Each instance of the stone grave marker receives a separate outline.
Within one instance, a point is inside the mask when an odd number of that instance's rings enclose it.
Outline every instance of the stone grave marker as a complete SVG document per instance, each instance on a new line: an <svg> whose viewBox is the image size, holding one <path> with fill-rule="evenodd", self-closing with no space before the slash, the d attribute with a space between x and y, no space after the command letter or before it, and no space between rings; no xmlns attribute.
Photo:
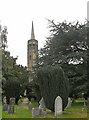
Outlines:
<svg viewBox="0 0 89 120"><path fill-rule="evenodd" d="M71 101L70 97L68 97L68 103L66 107L66 108L70 108L72 103L72 99Z"/></svg>
<svg viewBox="0 0 89 120"><path fill-rule="evenodd" d="M10 105L14 105L15 103L15 98L10 98Z"/></svg>
<svg viewBox="0 0 89 120"><path fill-rule="evenodd" d="M33 107L33 104L30 102L28 107L31 112Z"/></svg>
<svg viewBox="0 0 89 120"><path fill-rule="evenodd" d="M3 111L8 111L8 104L6 102L6 95L3 99Z"/></svg>
<svg viewBox="0 0 89 120"><path fill-rule="evenodd" d="M47 112L42 109L40 109L40 115L43 116L47 116Z"/></svg>
<svg viewBox="0 0 89 120"><path fill-rule="evenodd" d="M43 110L44 111L46 111L46 108L43 97L42 98L39 102L40 106L39 104L39 108Z"/></svg>
<svg viewBox="0 0 89 120"><path fill-rule="evenodd" d="M45 116L47 116L47 112L45 111L42 110L44 109L36 108L32 108L32 117Z"/></svg>
<svg viewBox="0 0 89 120"><path fill-rule="evenodd" d="M55 103L55 116L61 115L62 113L62 99L59 95L57 98L56 96Z"/></svg>
<svg viewBox="0 0 89 120"><path fill-rule="evenodd" d="M10 104L8 108L8 114L14 114L14 110L15 98L10 98Z"/></svg>
<svg viewBox="0 0 89 120"><path fill-rule="evenodd" d="M3 104L3 111L8 111L8 104Z"/></svg>
<svg viewBox="0 0 89 120"><path fill-rule="evenodd" d="M3 99L3 103L6 104L6 95Z"/></svg>
<svg viewBox="0 0 89 120"><path fill-rule="evenodd" d="M9 105L8 108L8 114L14 114L14 105Z"/></svg>
<svg viewBox="0 0 89 120"><path fill-rule="evenodd" d="M40 110L39 108L32 108L32 117L35 117L40 116L41 111Z"/></svg>

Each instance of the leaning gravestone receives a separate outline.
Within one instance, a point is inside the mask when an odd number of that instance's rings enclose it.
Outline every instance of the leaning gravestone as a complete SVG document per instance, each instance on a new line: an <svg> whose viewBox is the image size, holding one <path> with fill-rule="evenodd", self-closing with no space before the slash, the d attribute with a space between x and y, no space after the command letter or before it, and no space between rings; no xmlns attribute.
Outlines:
<svg viewBox="0 0 89 120"><path fill-rule="evenodd" d="M62 113L62 99L59 95L57 98L56 96L55 103L55 116L61 115Z"/></svg>
<svg viewBox="0 0 89 120"><path fill-rule="evenodd" d="M10 98L10 104L8 108L8 114L14 114L14 110L15 98Z"/></svg>
<svg viewBox="0 0 89 120"><path fill-rule="evenodd" d="M72 103L72 99L71 101L70 97L68 97L68 103L66 107L66 108L70 108Z"/></svg>
<svg viewBox="0 0 89 120"><path fill-rule="evenodd" d="M43 97L42 98L39 102L40 106L39 104L39 108L43 110L44 111L46 111L46 108Z"/></svg>
<svg viewBox="0 0 89 120"><path fill-rule="evenodd" d="M6 95L3 99L3 111L8 111L8 104L6 102Z"/></svg>

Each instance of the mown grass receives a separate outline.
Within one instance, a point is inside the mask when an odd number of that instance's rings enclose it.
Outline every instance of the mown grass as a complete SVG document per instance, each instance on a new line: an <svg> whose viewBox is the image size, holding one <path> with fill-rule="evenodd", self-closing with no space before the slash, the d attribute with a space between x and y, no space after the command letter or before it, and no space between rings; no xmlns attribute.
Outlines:
<svg viewBox="0 0 89 120"><path fill-rule="evenodd" d="M2 113L2 118L31 118L32 116L31 110L30 112L29 110L22 107L20 108L22 109L17 110L18 106L16 104L15 106L15 113L13 114L8 114L8 112L7 111L3 112Z"/></svg>
<svg viewBox="0 0 89 120"><path fill-rule="evenodd" d="M87 118L87 107L83 106L83 102L77 102L73 103L71 108L65 109L63 114L59 116L56 117L59 118ZM16 105L15 106L15 114L8 114L8 112L2 112L2 117L5 118L32 118L32 112L27 109L23 108L19 109L20 110L16 109L19 107ZM47 117L44 118L56 118L54 115L54 112L51 111L47 109ZM33 106L36 107L38 107L38 103L37 102L33 102ZM82 108L84 108L84 111L82 111ZM39 118L43 118L44 117L37 117Z"/></svg>

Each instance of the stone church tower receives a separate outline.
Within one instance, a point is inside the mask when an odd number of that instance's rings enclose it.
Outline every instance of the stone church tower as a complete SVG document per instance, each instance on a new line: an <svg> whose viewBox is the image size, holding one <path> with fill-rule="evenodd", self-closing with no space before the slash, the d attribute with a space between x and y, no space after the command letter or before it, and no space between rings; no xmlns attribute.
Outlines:
<svg viewBox="0 0 89 120"><path fill-rule="evenodd" d="M36 65L36 59L38 51L38 42L35 38L34 30L33 21L32 22L32 27L31 34L31 38L32 39L28 40L27 47L27 63L28 71L31 72L32 71L32 67Z"/></svg>

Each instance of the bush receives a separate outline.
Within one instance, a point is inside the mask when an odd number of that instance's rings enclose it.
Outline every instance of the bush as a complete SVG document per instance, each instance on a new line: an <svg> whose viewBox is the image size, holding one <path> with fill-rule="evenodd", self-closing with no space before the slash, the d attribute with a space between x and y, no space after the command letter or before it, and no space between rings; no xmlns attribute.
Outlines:
<svg viewBox="0 0 89 120"><path fill-rule="evenodd" d="M54 108L55 100L57 96L61 96L63 103L63 111L66 106L68 101L69 91L69 83L67 78L66 78L64 73L61 67L57 66L53 67L55 66L46 66L42 68L40 68L38 69L35 76L36 77L35 81L36 79L36 83L38 83L40 87L41 97L43 97L47 108L53 111L54 111Z"/></svg>
<svg viewBox="0 0 89 120"><path fill-rule="evenodd" d="M11 79L7 80L5 87L5 93L7 100L7 102L8 104L11 97L15 97L16 103L16 105L18 101L20 96L20 85L19 81L18 81L14 79Z"/></svg>

